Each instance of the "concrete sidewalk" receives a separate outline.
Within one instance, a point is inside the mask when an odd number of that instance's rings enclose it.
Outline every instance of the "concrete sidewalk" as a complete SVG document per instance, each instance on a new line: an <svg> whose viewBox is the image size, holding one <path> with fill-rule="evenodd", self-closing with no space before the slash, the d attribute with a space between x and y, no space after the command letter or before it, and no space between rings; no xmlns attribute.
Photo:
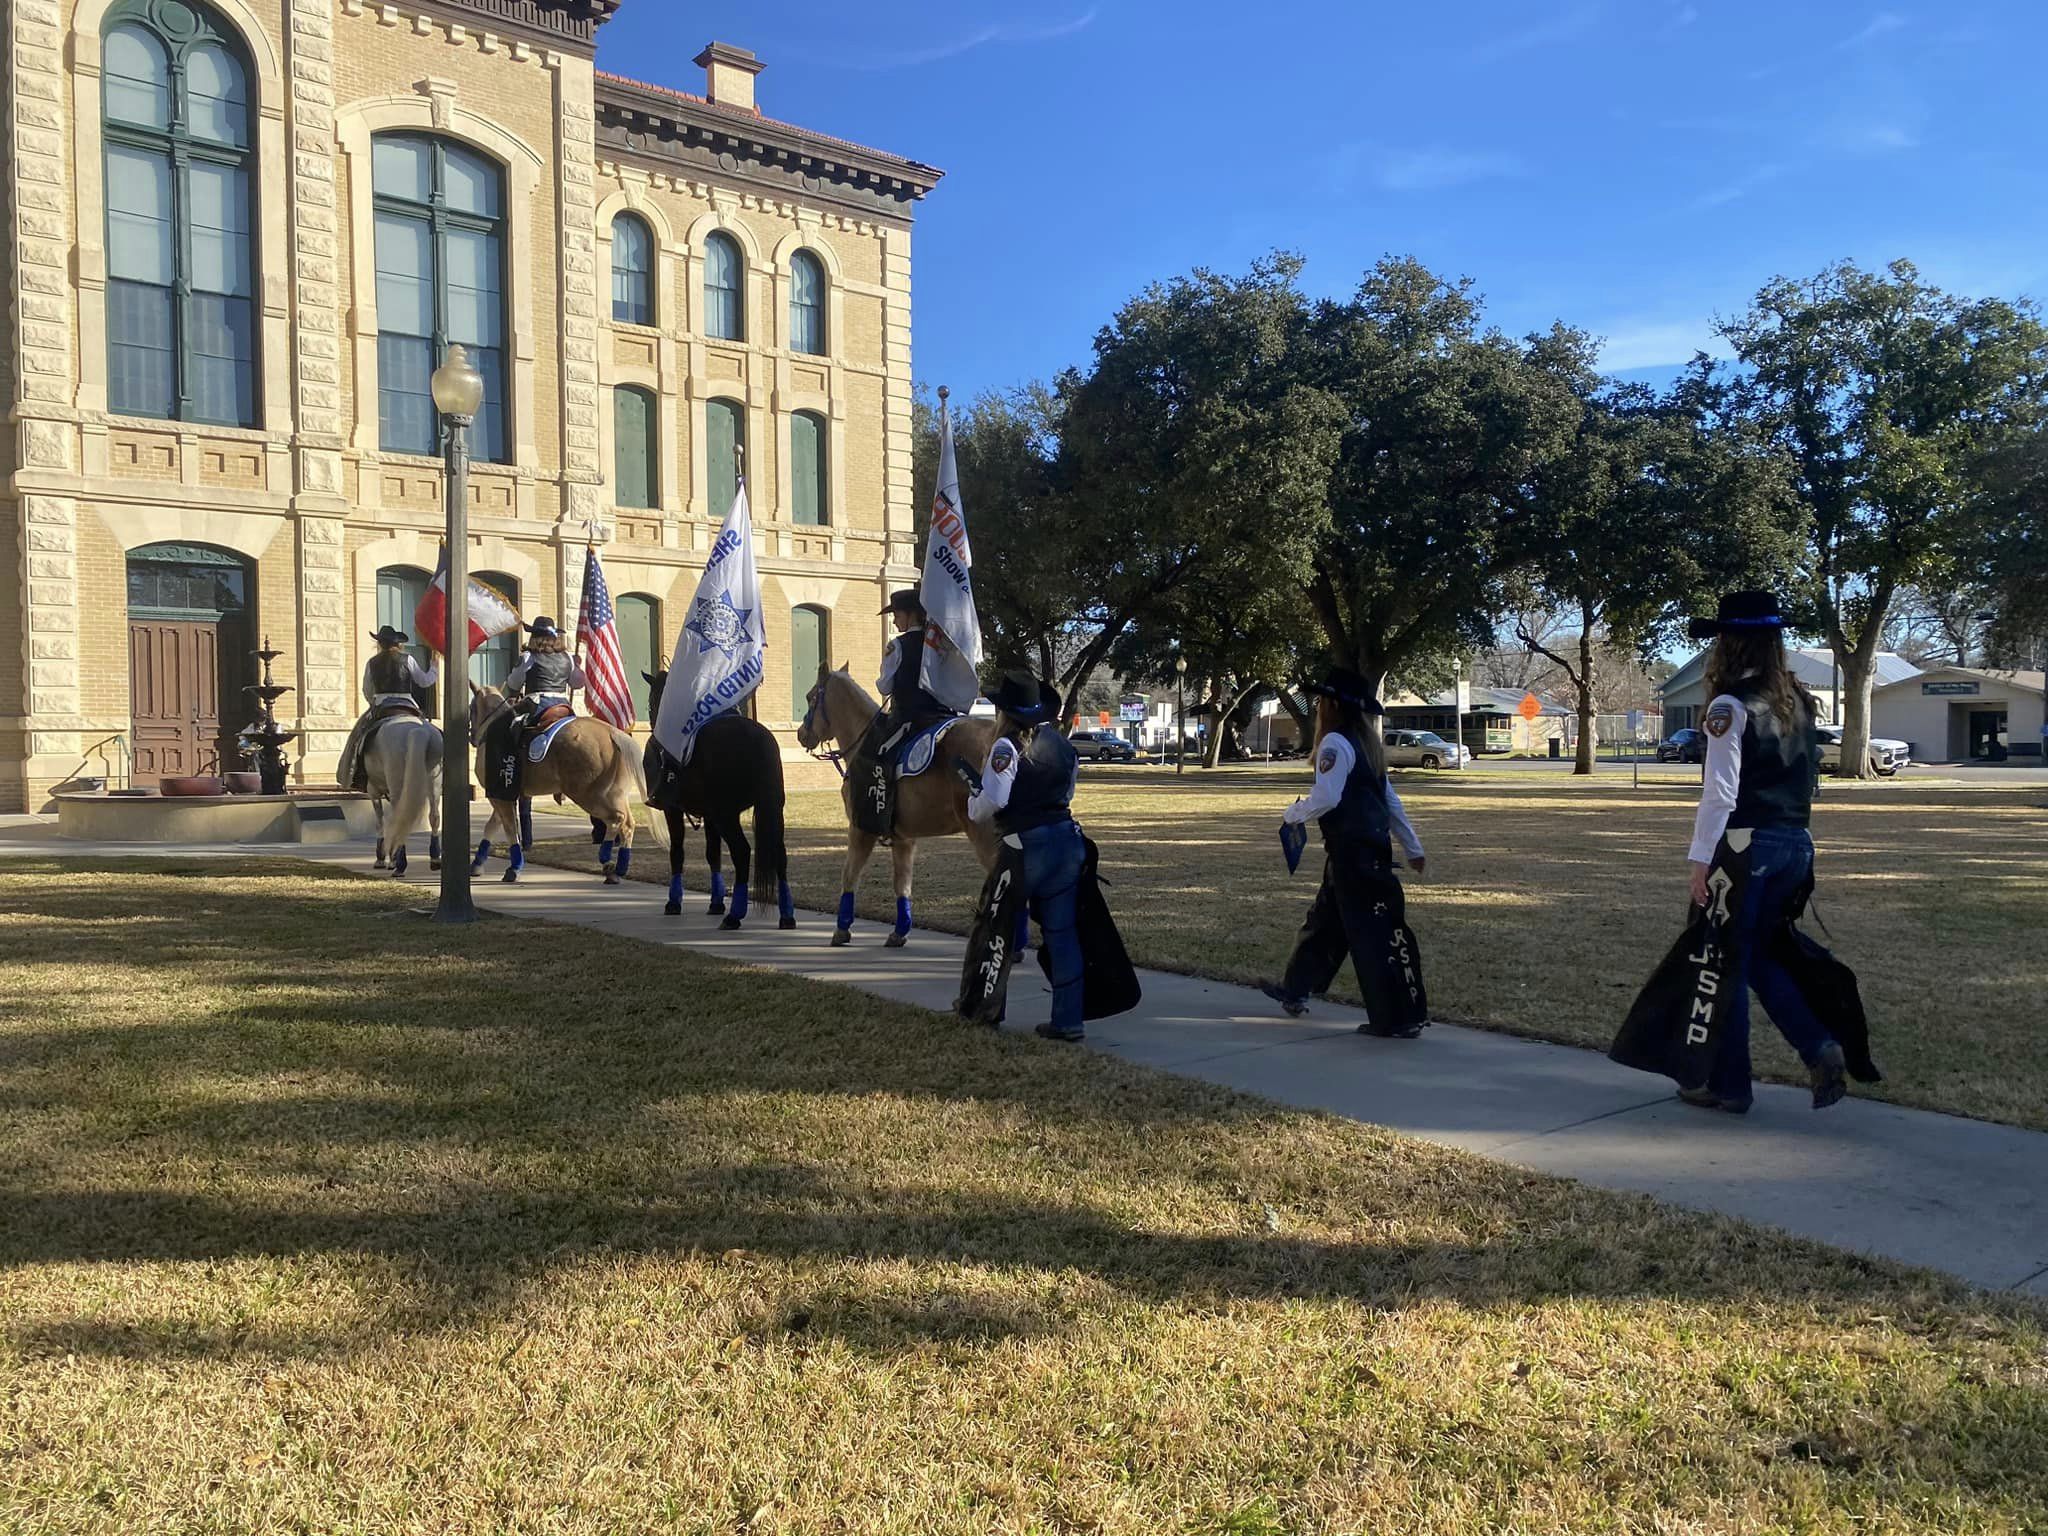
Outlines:
<svg viewBox="0 0 2048 1536"><path fill-rule="evenodd" d="M1843 1248L1937 1269L1980 1286L2048 1297L2048 1134L1860 1100L1816 1114L1805 1090L1759 1084L1755 1109L1742 1119L1682 1107L1662 1080L1619 1067L1595 1052L1440 1024L1412 1043L1357 1036L1360 1011L1320 1003L1305 1020L1288 1020L1253 989L1147 970L1144 1003L1133 1013L1090 1026L1091 1049L1300 1107L1324 1110L1535 1169L1756 1222ZM606 888L591 874L531 865L519 886L502 885L497 860L474 888L479 905L498 912L576 924L639 941L684 945L731 960L858 988L892 1000L946 1011L957 989L962 939L920 929L906 950L884 950L882 924L861 923L851 949L829 949L830 916L800 912L798 931L778 931L772 906L757 907L742 932L723 932L694 891L681 918L664 917L662 889L637 882ZM139 856L294 856L368 872L367 846L198 848L70 843L37 818L0 818L0 855ZM1048 1010L1035 965L1013 974L1010 1030L1029 1030ZM421 858L411 882L430 901L435 887Z"/></svg>

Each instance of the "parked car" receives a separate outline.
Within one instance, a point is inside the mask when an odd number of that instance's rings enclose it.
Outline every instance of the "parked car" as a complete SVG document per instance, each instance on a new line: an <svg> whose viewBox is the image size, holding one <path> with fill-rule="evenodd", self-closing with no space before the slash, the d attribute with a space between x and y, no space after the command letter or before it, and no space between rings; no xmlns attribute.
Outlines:
<svg viewBox="0 0 2048 1536"><path fill-rule="evenodd" d="M1871 766L1879 776L1890 777L1911 762L1910 744L1902 740L1872 737L1869 743ZM1820 743L1821 766L1823 770L1841 771L1841 748L1843 732L1840 726L1822 725L1816 728Z"/></svg>
<svg viewBox="0 0 2048 1536"><path fill-rule="evenodd" d="M1136 750L1130 743L1112 731L1102 730L1077 730L1070 733L1069 740L1080 761L1115 762L1135 762Z"/></svg>
<svg viewBox="0 0 2048 1536"><path fill-rule="evenodd" d="M1429 769L1464 767L1472 758L1471 750L1460 744L1453 744L1431 731L1397 729L1385 731L1384 738L1388 766L1417 766Z"/></svg>
<svg viewBox="0 0 2048 1536"><path fill-rule="evenodd" d="M1657 762L1704 762L1707 742L1704 732L1694 729L1686 728L1675 731L1656 746L1655 756Z"/></svg>

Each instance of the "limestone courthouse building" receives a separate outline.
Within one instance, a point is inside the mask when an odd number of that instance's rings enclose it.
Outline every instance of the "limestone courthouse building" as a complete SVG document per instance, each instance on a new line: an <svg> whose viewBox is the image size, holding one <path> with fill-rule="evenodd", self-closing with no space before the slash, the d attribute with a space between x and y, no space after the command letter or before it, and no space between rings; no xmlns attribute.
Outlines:
<svg viewBox="0 0 2048 1536"><path fill-rule="evenodd" d="M233 749L264 637L279 651L280 722L297 731L295 781L325 783L355 713L367 635L385 621L405 629L437 559L444 482L429 377L449 343L465 345L487 381L469 489L469 565L533 615L574 623L588 547L600 549L631 674L665 663L744 450L771 653L755 711L788 745L819 659L874 665L886 591L913 581L910 215L940 172L763 115L753 54L715 42L700 55L702 95L638 84L595 67L600 31L623 0L3 0L4 247L0 252L0 812L45 808L57 783L130 765L133 782L244 766ZM472 677L499 681L516 653L507 635L473 658Z"/></svg>

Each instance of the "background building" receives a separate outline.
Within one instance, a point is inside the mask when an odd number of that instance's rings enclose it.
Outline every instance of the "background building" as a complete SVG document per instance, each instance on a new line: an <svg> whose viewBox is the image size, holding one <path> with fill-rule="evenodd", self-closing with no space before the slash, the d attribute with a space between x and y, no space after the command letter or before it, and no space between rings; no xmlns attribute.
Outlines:
<svg viewBox="0 0 2048 1536"><path fill-rule="evenodd" d="M1872 734L1910 742L1913 760L1927 762L2005 761L2017 757L2038 766L2043 750L2044 674L2038 671L2005 672L1943 665L1873 690Z"/></svg>
<svg viewBox="0 0 2048 1536"><path fill-rule="evenodd" d="M4 7L6 233L0 267L9 303L0 324L0 519L0 810L35 808L88 757L132 755L135 780L229 766L260 637L276 644L301 783L326 780L353 717L367 633L386 620L405 628L436 559L444 487L428 378L448 343L469 346L487 380L471 480L469 565L533 613L574 620L587 548L600 544L633 669L664 660L745 449L772 650L755 712L790 744L807 682L827 655L870 677L882 642L881 595L914 580L910 343L910 210L939 172L763 116L755 104L755 57L716 43L702 53L703 96L645 86L595 69L597 33L622 0L12 0ZM472 660L474 679L500 680L516 652L508 636Z"/></svg>
<svg viewBox="0 0 2048 1536"><path fill-rule="evenodd" d="M1703 649L1681 664L1664 683L1660 692L1664 732L1697 727L1710 700L1705 689L1705 661L1709 652ZM1832 652L1825 649L1798 649L1787 647L1788 666L1795 676L1816 697L1821 723L1838 724ZM1875 661L1874 691L1915 676L1919 670L1913 663L1891 652L1879 652Z"/></svg>

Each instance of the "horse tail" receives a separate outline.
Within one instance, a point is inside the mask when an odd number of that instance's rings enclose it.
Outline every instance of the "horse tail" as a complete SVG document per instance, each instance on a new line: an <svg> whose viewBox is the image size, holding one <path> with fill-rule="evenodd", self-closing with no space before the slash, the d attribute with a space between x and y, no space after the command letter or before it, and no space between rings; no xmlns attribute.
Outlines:
<svg viewBox="0 0 2048 1536"><path fill-rule="evenodd" d="M757 855L761 862L764 889L770 881L786 881L788 868L785 818L786 790L780 746L771 733L761 727L760 787L754 808Z"/></svg>
<svg viewBox="0 0 2048 1536"><path fill-rule="evenodd" d="M386 841L393 849L399 846L425 822L434 785L437 756L435 739L439 733L429 725L409 725L396 742L399 759L399 783L392 789L393 803L386 821Z"/></svg>
<svg viewBox="0 0 2048 1536"><path fill-rule="evenodd" d="M667 847L667 835L664 816L651 814L652 808L648 806L648 791L644 769L643 750L640 743L629 733L612 727L616 756L614 784L630 791L629 804L651 811L646 819L647 827L657 846Z"/></svg>

